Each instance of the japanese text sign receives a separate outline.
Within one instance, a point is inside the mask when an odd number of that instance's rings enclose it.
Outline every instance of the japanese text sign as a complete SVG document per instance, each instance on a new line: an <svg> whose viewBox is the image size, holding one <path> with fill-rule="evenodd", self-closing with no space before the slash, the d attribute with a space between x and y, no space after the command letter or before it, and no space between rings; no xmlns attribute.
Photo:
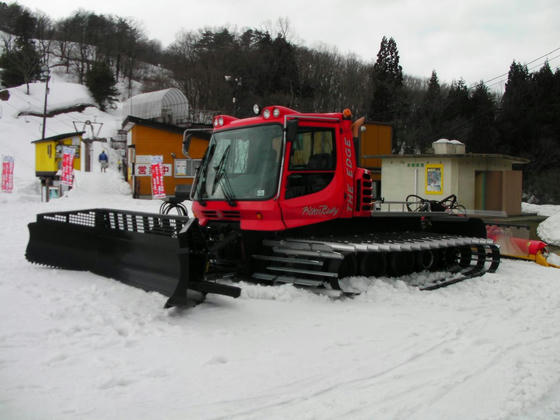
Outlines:
<svg viewBox="0 0 560 420"><path fill-rule="evenodd" d="M14 164L14 160L12 156L4 156L2 163L2 175L1 188L2 192L12 193L13 189L13 180Z"/></svg>
<svg viewBox="0 0 560 420"><path fill-rule="evenodd" d="M152 192L152 197L158 199L166 197L164 186L163 175L164 171L163 166L163 156L159 155L158 157L157 155L152 157L151 170Z"/></svg>
<svg viewBox="0 0 560 420"><path fill-rule="evenodd" d="M68 147L63 147L62 165L61 172L62 170L61 177L61 184L71 187L73 183L73 170L74 152L75 152L74 148Z"/></svg>

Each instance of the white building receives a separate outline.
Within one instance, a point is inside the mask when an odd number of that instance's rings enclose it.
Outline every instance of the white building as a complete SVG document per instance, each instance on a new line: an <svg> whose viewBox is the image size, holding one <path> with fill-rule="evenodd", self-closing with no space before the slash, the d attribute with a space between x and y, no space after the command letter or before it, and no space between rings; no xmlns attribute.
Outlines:
<svg viewBox="0 0 560 420"><path fill-rule="evenodd" d="M502 211L509 215L521 214L522 171L513 169L513 164L527 164L528 160L500 154L488 154L466 153L464 144L456 140L451 141L443 139L433 143L434 154L408 155L386 155L380 156L382 160L381 181L381 196L387 201L404 201L409 194L414 194L429 200L439 200L454 193L460 203L470 210L485 210Z"/></svg>

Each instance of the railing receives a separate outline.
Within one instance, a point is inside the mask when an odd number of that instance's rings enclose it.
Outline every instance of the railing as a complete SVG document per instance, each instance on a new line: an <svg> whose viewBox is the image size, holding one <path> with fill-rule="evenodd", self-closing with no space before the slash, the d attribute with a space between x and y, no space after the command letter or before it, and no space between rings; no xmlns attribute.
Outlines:
<svg viewBox="0 0 560 420"><path fill-rule="evenodd" d="M407 212L406 202L402 201L384 201L379 200L372 202L372 213L381 212Z"/></svg>
<svg viewBox="0 0 560 420"><path fill-rule="evenodd" d="M110 209L89 209L85 210L81 210L61 212L45 213L37 215L37 222L47 221L45 222L65 223L98 229L106 229L130 232L161 235L173 237L176 237L186 223L188 222L189 218L184 216L175 216L138 212Z"/></svg>

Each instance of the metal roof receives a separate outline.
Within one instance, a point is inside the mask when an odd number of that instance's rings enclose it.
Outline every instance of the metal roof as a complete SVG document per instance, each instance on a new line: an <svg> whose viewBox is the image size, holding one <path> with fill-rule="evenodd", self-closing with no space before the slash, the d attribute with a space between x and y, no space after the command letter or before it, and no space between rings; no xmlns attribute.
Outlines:
<svg viewBox="0 0 560 420"><path fill-rule="evenodd" d="M122 111L124 116L132 116L145 119L151 119L171 124L176 124L187 119L189 109L187 97L179 89L171 88L162 90L140 94L129 98L123 105Z"/></svg>
<svg viewBox="0 0 560 420"><path fill-rule="evenodd" d="M42 139L31 141L31 143L36 143L48 141L54 141L73 137L78 136L82 136L85 132L86 131L82 131L78 132L73 132L61 134Z"/></svg>
<svg viewBox="0 0 560 420"><path fill-rule="evenodd" d="M455 158L460 159L473 158L500 159L509 160L514 163L523 164L530 163L529 159L502 154L469 153L465 153L463 154L402 154L380 155L372 155L360 156L363 158L368 159L372 158L385 159L414 158L418 159L435 158Z"/></svg>

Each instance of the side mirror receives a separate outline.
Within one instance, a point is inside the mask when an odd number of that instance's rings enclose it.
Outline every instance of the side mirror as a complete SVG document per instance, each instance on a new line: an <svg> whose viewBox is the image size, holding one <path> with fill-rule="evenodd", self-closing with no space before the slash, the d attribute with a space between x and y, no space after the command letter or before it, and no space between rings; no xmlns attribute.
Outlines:
<svg viewBox="0 0 560 420"><path fill-rule="evenodd" d="M294 142L297 136L298 126L298 120L296 119L292 119L287 122L286 129L286 141L288 142Z"/></svg>
<svg viewBox="0 0 560 420"><path fill-rule="evenodd" d="M183 135L183 142L182 151L185 157L190 158L189 151L191 141L193 134L191 133L187 133L187 131L185 131Z"/></svg>

